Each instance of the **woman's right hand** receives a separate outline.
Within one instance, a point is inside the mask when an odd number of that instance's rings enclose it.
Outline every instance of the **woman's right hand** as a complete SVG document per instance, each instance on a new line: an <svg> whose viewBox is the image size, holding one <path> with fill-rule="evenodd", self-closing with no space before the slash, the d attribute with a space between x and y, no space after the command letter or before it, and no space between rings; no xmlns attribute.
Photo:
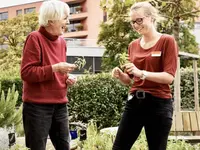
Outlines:
<svg viewBox="0 0 200 150"><path fill-rule="evenodd" d="M117 67L115 67L112 71L112 77L119 79L122 73L123 73L121 69Z"/></svg>
<svg viewBox="0 0 200 150"><path fill-rule="evenodd" d="M59 72L65 74L67 74L73 71L76 67L76 65L74 64L72 64L64 62L62 62L52 65L52 68L53 72Z"/></svg>

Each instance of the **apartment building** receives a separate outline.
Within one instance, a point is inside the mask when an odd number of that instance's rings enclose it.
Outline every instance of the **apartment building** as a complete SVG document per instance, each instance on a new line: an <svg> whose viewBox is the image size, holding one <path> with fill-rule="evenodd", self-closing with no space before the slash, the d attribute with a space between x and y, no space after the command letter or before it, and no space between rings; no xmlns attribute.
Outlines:
<svg viewBox="0 0 200 150"><path fill-rule="evenodd" d="M106 17L104 14L105 14L100 7L100 0L61 0L64 2L68 4L70 8L70 18L69 16L70 23L67 27L67 31L63 35L66 40L68 44L68 50L67 54L68 58L68 62L72 62L75 61L77 56L84 56L87 62L86 67L86 69L89 69L93 72L100 72L101 68L101 57L103 54L104 48L100 47L96 44L97 40L97 37L100 29L99 26L102 21L105 21ZM39 12L39 9L41 5L44 0L28 0L32 2L28 2L21 4L15 4L15 1L14 3L7 6L1 7L1 4L0 7L0 21L3 20L9 19L21 14L26 14L34 11Z"/></svg>

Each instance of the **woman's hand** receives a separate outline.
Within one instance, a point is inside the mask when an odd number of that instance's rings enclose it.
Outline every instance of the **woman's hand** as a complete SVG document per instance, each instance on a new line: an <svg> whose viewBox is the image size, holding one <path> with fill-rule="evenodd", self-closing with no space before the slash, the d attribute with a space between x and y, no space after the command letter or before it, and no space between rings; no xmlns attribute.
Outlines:
<svg viewBox="0 0 200 150"><path fill-rule="evenodd" d="M112 71L112 77L119 79L122 73L123 73L121 69L117 67L115 67Z"/></svg>
<svg viewBox="0 0 200 150"><path fill-rule="evenodd" d="M77 77L73 75L69 74L71 75L68 75L68 77L66 81L66 83L69 87L70 86L74 85L77 81Z"/></svg>
<svg viewBox="0 0 200 150"><path fill-rule="evenodd" d="M133 63L128 63L123 66L124 68L125 66L125 72L126 72L131 75L132 74L137 77L141 78L142 76L142 70L138 69Z"/></svg>
<svg viewBox="0 0 200 150"><path fill-rule="evenodd" d="M52 68L53 72L59 72L65 74L67 74L73 71L76 67L76 65L74 64L72 64L64 62L62 62L52 65Z"/></svg>

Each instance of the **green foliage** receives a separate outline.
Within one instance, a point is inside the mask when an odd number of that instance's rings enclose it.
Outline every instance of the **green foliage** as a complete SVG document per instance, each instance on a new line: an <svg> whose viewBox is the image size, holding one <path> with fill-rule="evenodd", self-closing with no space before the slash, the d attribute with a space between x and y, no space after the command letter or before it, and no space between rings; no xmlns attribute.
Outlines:
<svg viewBox="0 0 200 150"><path fill-rule="evenodd" d="M77 67L79 70L83 68L86 64L86 61L84 57L80 58L82 57L77 57L77 59L74 63Z"/></svg>
<svg viewBox="0 0 200 150"><path fill-rule="evenodd" d="M3 21L0 21L0 45L8 45L7 49L3 50L0 51L0 71L5 73L6 76L19 76L19 71L23 46L27 35L32 31L36 30L38 27L38 18L36 13L28 13L30 14L20 15L12 19L7 20Z"/></svg>
<svg viewBox="0 0 200 150"><path fill-rule="evenodd" d="M112 78L110 74L106 74L102 73L101 74L93 75L87 75L80 77L75 85L69 88L68 94L69 102L69 112L72 117L72 121L80 121L86 123L90 120L92 119L96 121L99 128L111 126L116 126L118 123L121 116L122 108L123 110L124 101L127 96L128 88L123 85L116 80Z"/></svg>
<svg viewBox="0 0 200 150"><path fill-rule="evenodd" d="M100 134L95 123L91 122L90 122L88 127L87 130L87 139L88 140L84 141L83 148L85 150L110 150L112 149L112 145L113 141L114 140L112 135L106 134Z"/></svg>
<svg viewBox="0 0 200 150"><path fill-rule="evenodd" d="M12 146L10 150L29 150L31 149L27 148L26 147L22 145L17 144L13 146Z"/></svg>
<svg viewBox="0 0 200 150"><path fill-rule="evenodd" d="M16 108L16 103L18 99L18 91L15 91L15 86L14 84L11 90L9 87L8 92L6 97L4 91L0 89L0 93L1 97L0 102L0 112L1 116L0 121L0 127L12 127L13 125L16 126L21 122L22 116L22 109L21 107L17 109Z"/></svg>
<svg viewBox="0 0 200 150"><path fill-rule="evenodd" d="M120 67L123 72L125 68L122 66L129 62L128 55L128 54L124 52L125 53L117 54L115 57L115 58L119 63L119 67Z"/></svg>
<svg viewBox="0 0 200 150"><path fill-rule="evenodd" d="M187 68L183 69L182 67L181 72L181 79L182 77L181 84L181 103L182 109L193 110L194 110L194 102L195 104L194 99L194 78L193 73L194 73L192 68ZM198 80L198 86L200 92L200 90L200 80ZM200 78L200 70L198 70L198 79ZM200 98L200 93L199 91L199 96Z"/></svg>
<svg viewBox="0 0 200 150"><path fill-rule="evenodd" d="M102 22L100 26L101 30L98 37L98 43L106 48L102 60L102 68L106 71L110 70L111 69L116 66L119 66L119 63L115 58L116 55L127 51L128 44L134 39L138 38L138 34L134 32L131 28L130 22L128 16L129 9L133 1L134 0L126 0L125 3L121 3L121 0L117 0L113 1L109 1L103 2L102 0L102 6L104 10L105 8L108 14L108 19L110 19L106 22ZM106 4L110 2L110 5Z"/></svg>
<svg viewBox="0 0 200 150"><path fill-rule="evenodd" d="M18 77L12 76L12 75L11 73L8 77L7 74L5 76L4 73L1 74L0 75L0 80L2 88L6 94L7 93L8 93L9 88L12 88L13 84L15 84L15 89L17 90L19 94L17 102L17 106L20 106L22 102L22 80Z"/></svg>
<svg viewBox="0 0 200 150"><path fill-rule="evenodd" d="M112 147L116 133L111 133L113 134L107 133L100 133L97 128L97 127L94 122L90 122L87 129L87 139L88 140L84 141L83 146L84 150L111 150L112 148ZM181 140L170 140L168 141L167 150L200 150L200 144L192 145ZM136 142L134 144L131 150L147 150L148 148L148 147L144 130L142 130L142 131Z"/></svg>
<svg viewBox="0 0 200 150"><path fill-rule="evenodd" d="M69 104L69 114L74 117L72 121L81 121L86 123L92 119L99 121L97 123L98 127L116 126L121 117L121 114L123 110L124 103L124 99L126 99L128 88L120 84L117 80L110 78L112 77L108 74L101 73L96 75L88 75L78 78L77 84L69 88L68 92ZM194 95L193 72L191 68L187 68L185 69L181 69L181 105L183 109L187 109L192 110L194 109ZM20 78L12 79L8 78L0 79L1 85L5 93L7 93L9 88L12 88L12 85L15 84L16 88L19 92L19 96L17 104L19 107L22 102L22 82ZM200 69L198 72L198 78L200 78ZM200 88L200 79L199 81L199 90ZM172 88L173 91L173 85ZM1 113L0 116L1 119Z"/></svg>

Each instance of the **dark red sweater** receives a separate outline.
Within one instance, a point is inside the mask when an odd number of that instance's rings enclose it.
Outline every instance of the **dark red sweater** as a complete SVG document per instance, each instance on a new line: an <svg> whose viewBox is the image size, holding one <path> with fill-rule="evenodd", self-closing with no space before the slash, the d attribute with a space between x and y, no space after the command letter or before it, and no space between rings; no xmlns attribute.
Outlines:
<svg viewBox="0 0 200 150"><path fill-rule="evenodd" d="M26 40L23 51L23 56L21 66L21 77L23 81L23 102L44 103L56 104L59 103L65 103L68 101L66 96L67 92L66 79L66 75L59 73L53 73L51 65L61 62L66 62L66 44L65 40L61 37L54 36L47 32L44 27L40 27L39 31L35 31L29 34Z"/></svg>

